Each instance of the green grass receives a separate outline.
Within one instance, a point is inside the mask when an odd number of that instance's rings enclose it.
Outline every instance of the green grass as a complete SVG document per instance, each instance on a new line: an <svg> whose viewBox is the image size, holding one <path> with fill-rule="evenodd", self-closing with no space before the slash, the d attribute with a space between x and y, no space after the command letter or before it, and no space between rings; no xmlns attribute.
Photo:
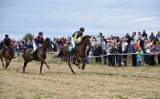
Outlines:
<svg viewBox="0 0 160 99"><path fill-rule="evenodd" d="M95 64L87 65L84 71L80 70L75 65L71 65L76 73L75 75L72 74L67 64L51 57L53 56L50 54L46 60L52 69L48 69L44 64L42 74L39 74L40 62L33 61L27 65L26 70L26 74L22 73L23 60L21 63L20 58L13 59L11 63L7 70L4 70L0 64L0 99L132 99L130 98L138 99L160 99L160 66L151 67L147 66L137 67L130 67L132 66L124 67L110 67L106 65L99 65Z"/></svg>

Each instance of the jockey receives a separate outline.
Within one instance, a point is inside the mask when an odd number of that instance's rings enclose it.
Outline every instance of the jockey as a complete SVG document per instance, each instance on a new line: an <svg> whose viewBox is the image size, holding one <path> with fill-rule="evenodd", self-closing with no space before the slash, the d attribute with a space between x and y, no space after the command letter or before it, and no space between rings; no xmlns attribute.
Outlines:
<svg viewBox="0 0 160 99"><path fill-rule="evenodd" d="M8 48L11 43L11 39L10 39L8 34L6 34L4 40L3 39L3 44L5 49L9 49Z"/></svg>
<svg viewBox="0 0 160 99"><path fill-rule="evenodd" d="M34 39L33 46L34 52L36 49L37 48L43 45L44 41L43 34L43 32L39 32L38 36Z"/></svg>
<svg viewBox="0 0 160 99"><path fill-rule="evenodd" d="M80 37L81 41L83 37L83 32L86 30L82 27L78 30L80 31L76 31L72 36L72 42L71 40L72 45L72 48L75 49L75 46L81 42L78 40ZM70 50L70 49L69 48L69 50Z"/></svg>
<svg viewBox="0 0 160 99"><path fill-rule="evenodd" d="M11 43L11 39L10 39L8 34L6 34L4 39L3 42L3 54L5 57L5 52L8 48Z"/></svg>
<svg viewBox="0 0 160 99"><path fill-rule="evenodd" d="M33 51L31 53L31 58L33 58L33 54L36 50L38 47L42 46L44 42L43 33L44 32L39 32L38 36L35 38L34 37L33 44Z"/></svg>

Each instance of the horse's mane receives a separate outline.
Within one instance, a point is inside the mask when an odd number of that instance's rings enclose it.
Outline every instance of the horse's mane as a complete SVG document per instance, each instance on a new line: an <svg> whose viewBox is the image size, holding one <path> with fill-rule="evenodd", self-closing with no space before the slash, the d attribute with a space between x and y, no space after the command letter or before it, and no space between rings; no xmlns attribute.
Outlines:
<svg viewBox="0 0 160 99"><path fill-rule="evenodd" d="M85 35L82 39L81 43L80 44L87 38L91 36L88 35Z"/></svg>
<svg viewBox="0 0 160 99"><path fill-rule="evenodd" d="M46 38L44 41L44 45L48 44L49 41L50 43L50 38Z"/></svg>

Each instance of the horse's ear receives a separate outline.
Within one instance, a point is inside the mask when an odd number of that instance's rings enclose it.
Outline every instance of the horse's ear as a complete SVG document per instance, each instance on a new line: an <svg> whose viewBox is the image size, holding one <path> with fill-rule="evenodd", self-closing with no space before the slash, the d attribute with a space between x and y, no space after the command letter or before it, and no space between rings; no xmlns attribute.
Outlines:
<svg viewBox="0 0 160 99"><path fill-rule="evenodd" d="M46 37L46 41L49 41L51 39L47 38Z"/></svg>

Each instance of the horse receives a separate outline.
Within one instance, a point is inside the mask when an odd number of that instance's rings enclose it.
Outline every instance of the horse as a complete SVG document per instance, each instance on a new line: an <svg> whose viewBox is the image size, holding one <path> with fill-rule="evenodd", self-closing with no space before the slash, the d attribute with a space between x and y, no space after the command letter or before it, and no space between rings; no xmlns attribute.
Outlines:
<svg viewBox="0 0 160 99"><path fill-rule="evenodd" d="M85 54L86 48L89 44L90 47L91 44L90 39L91 37L87 35L88 36L84 36L82 39L81 43L77 45L76 50L75 48L75 52L71 51L69 51L69 49L70 45L67 45L62 51L61 49L58 55L58 57L62 56L63 54L65 56L68 63L69 68L70 68L72 73L75 74L75 73L71 66L70 60L70 56L74 56L73 63L74 64L80 69L80 66L75 62L79 61L83 63L82 68L83 71L85 68Z"/></svg>
<svg viewBox="0 0 160 99"><path fill-rule="evenodd" d="M3 47L0 51L0 58L4 68L4 63L3 58L5 58L5 64L6 62L5 69L7 69L14 55L13 54L13 44L11 43L8 47L4 54L3 53Z"/></svg>
<svg viewBox="0 0 160 99"><path fill-rule="evenodd" d="M45 60L46 58L46 54L47 48L50 48L51 46L51 42L49 38L46 38L43 45L37 48L36 50L33 54L33 58L31 58L31 53L33 50L33 48L30 48L26 49L26 50L23 55L24 63L23 69L23 73L25 73L25 69L28 63L32 61L33 60L37 61L41 61L40 70L40 75L42 72L42 68L44 63L46 65L49 70L50 68L48 64L47 64Z"/></svg>

